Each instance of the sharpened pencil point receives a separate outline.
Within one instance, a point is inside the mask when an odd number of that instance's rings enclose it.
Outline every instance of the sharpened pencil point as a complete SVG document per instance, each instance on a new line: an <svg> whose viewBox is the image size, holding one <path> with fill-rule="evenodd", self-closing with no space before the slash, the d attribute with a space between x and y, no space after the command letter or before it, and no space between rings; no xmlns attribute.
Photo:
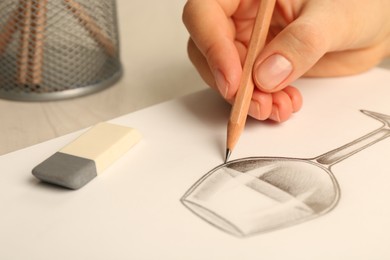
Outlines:
<svg viewBox="0 0 390 260"><path fill-rule="evenodd" d="M231 150L230 149L226 149L226 151L225 164L227 162L231 154Z"/></svg>

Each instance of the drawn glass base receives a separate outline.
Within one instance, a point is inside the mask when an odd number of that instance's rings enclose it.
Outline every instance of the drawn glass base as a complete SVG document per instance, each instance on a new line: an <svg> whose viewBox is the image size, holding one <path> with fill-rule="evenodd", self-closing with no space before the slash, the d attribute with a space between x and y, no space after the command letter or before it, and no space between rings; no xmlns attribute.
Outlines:
<svg viewBox="0 0 390 260"><path fill-rule="evenodd" d="M270 231L297 224L312 219L332 210L338 203L340 196L340 188L331 170L333 165L379 141L390 136L390 116L363 110L361 112L371 117L379 120L383 123L382 127L356 140L334 150L312 159L306 159L275 157L255 157L236 160L219 166L205 175L188 190L181 200L186 207L203 219L218 228L233 235L243 237Z"/></svg>

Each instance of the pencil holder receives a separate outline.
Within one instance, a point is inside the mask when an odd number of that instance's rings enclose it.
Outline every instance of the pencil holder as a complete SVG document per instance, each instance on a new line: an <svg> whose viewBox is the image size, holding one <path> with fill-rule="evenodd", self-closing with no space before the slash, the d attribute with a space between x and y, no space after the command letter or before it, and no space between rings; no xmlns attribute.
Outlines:
<svg viewBox="0 0 390 260"><path fill-rule="evenodd" d="M0 0L0 97L7 99L29 101L59 100L88 94L110 86L118 80L122 73L120 60L116 8L116 0Z"/></svg>

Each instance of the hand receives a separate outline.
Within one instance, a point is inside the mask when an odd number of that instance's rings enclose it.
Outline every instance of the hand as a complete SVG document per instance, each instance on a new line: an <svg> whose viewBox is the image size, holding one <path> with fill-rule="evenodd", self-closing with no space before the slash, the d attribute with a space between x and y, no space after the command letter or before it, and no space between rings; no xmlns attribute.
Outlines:
<svg viewBox="0 0 390 260"><path fill-rule="evenodd" d="M270 119L280 122L284 121L301 108L302 98L299 90L288 85L301 76L319 77L348 75L362 72L376 65L385 57L390 55L390 0L373 0L369 1L357 0L278 0L276 5L266 46L258 56L253 69L253 76L256 87L251 102L249 113L252 117L261 120ZM190 34L188 45L189 57L206 83L219 91L228 102L232 103L238 88L248 44L259 1L260 0L188 0L183 12L183 20Z"/></svg>

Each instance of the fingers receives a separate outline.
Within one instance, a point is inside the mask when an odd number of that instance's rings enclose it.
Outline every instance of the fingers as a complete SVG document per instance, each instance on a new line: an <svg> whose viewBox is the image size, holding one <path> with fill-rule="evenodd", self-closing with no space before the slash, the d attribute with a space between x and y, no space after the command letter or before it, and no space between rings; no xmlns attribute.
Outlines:
<svg viewBox="0 0 390 260"><path fill-rule="evenodd" d="M258 90L255 90L251 101L248 113L250 116L258 120L265 120L269 118L271 114L272 110L272 105L273 101L272 94L263 92Z"/></svg>
<svg viewBox="0 0 390 260"><path fill-rule="evenodd" d="M207 84L211 87L217 90L218 90L215 81L214 77L208 65L207 61L203 55L197 47L191 38L190 38L188 42L187 48L187 52L190 60L199 73L199 74L206 83Z"/></svg>
<svg viewBox="0 0 390 260"><path fill-rule="evenodd" d="M297 88L290 86L288 86L282 90L289 96L292 106L292 112L297 112L301 109L303 102L303 98L301 94Z"/></svg>
<svg viewBox="0 0 390 260"><path fill-rule="evenodd" d="M244 41L236 41L237 32L231 17L237 8L247 10L246 6L238 6L239 0L189 0L184 8L183 17L183 21L189 31L191 38L188 43L188 52L190 59L206 83L219 91L228 102L232 103L238 87L242 72L242 68L241 64L246 52L246 46L242 45ZM269 118L278 122L282 122L288 119L292 113L298 111L302 103L302 99L298 90L294 88L284 90L271 94L256 90L254 92L249 113L253 117L259 120L265 120ZM254 1L245 3L255 3ZM242 19L244 24L246 20Z"/></svg>
<svg viewBox="0 0 390 260"><path fill-rule="evenodd" d="M283 122L291 117L292 113L299 111L302 106L302 97L298 89L294 87L288 86L282 90L271 94L256 90L254 92L250 106L249 111L249 115L254 118L258 120L263 120L270 119L277 122Z"/></svg>
<svg viewBox="0 0 390 260"><path fill-rule="evenodd" d="M189 0L185 6L183 13L183 21L191 36L192 41L189 45L189 49L190 57L200 73L208 73L201 76L207 79L209 84L217 87L222 95L227 99L231 99L236 93L241 75L241 66L239 53L234 41L235 37L235 29L230 17L240 2L239 0ZM211 81L209 77L211 74L215 80ZM203 56L204 61L200 62L201 56ZM207 63L208 69L205 68Z"/></svg>
<svg viewBox="0 0 390 260"><path fill-rule="evenodd" d="M291 114L300 110L302 103L302 97L300 93L296 88L288 86L281 91L272 94L263 92L257 89L254 91L249 110L249 115L254 118L261 121L269 119L278 122L283 122L290 118ZM191 38L188 43L188 51L190 59L198 71L204 81L210 86L215 89L217 89L213 75L210 70L204 57L196 47ZM225 98L231 105L234 101L234 98Z"/></svg>
<svg viewBox="0 0 390 260"><path fill-rule="evenodd" d="M328 6L320 6L319 1L315 1L318 6L309 5L310 0L297 19L293 21L271 40L259 56L254 66L254 80L258 88L263 91L271 93L279 91L304 74L327 52L339 43L334 39L338 37L337 33L341 30L337 24L333 20L329 21L329 10ZM337 20L337 14L335 13L333 18Z"/></svg>

